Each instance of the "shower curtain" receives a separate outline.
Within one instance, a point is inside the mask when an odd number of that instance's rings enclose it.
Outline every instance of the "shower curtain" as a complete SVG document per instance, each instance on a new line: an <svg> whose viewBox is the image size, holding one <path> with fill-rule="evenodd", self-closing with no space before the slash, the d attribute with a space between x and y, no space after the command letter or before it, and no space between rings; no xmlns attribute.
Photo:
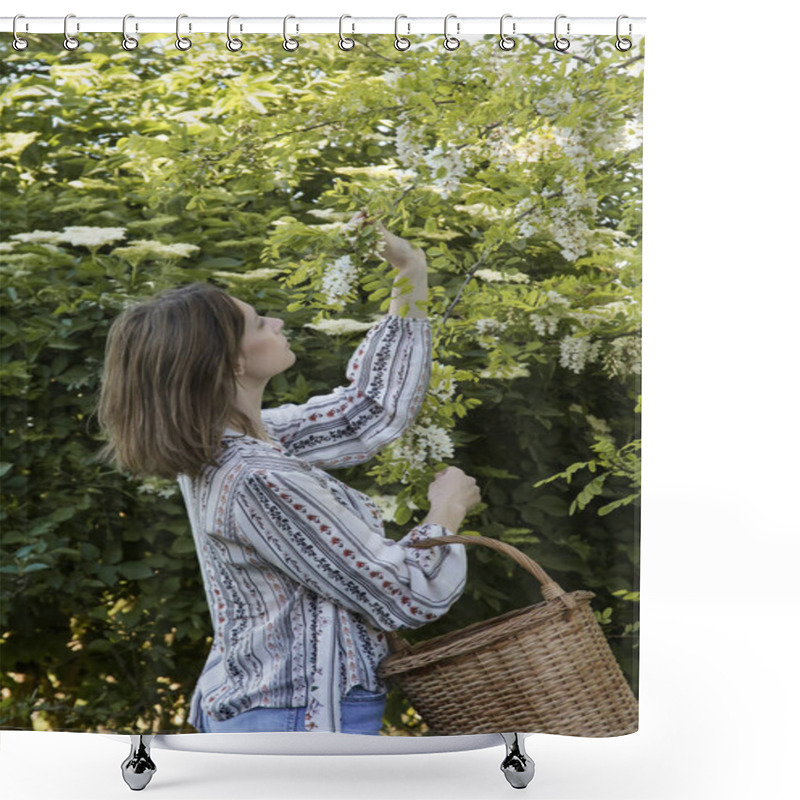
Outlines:
<svg viewBox="0 0 800 800"><path fill-rule="evenodd" d="M457 533L500 540L534 559L567 591L590 591L592 613L633 695L638 693L639 507L641 336L643 36L621 51L613 35L572 36L562 52L547 38L520 34L512 50L498 47L498 36L467 36L449 50L440 35L413 35L404 50L387 35L360 35L341 47L337 35L300 35L293 50L276 36L249 36L238 50L212 34L192 35L189 49L176 49L174 35L148 34L128 53L113 33L82 35L78 50L65 51L60 37L29 34L25 51L0 41L0 188L4 210L0 250L2 440L1 729L192 734L191 702L216 639L187 491L177 480L125 473L96 457L106 440L95 419L109 325L124 309L167 289L198 281L212 283L264 314L285 321L297 364L268 382L263 408L302 404L352 384L358 354L383 334L396 270L380 256L375 228L352 224L361 210L425 252L429 282L429 376L408 423L365 462L325 468L373 514L386 539L398 542L426 517L428 487L438 471L454 465L476 479L482 496ZM467 546L466 582L447 612L425 625L396 631L412 646L542 602L539 584L520 566L495 552ZM397 684L387 680L383 736L432 736L438 732Z"/></svg>

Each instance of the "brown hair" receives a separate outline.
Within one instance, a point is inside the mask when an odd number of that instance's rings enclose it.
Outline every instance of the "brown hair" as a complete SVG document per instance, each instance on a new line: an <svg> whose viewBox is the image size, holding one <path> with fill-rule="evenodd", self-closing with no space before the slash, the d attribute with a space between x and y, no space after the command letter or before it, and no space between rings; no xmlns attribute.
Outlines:
<svg viewBox="0 0 800 800"><path fill-rule="evenodd" d="M152 476L174 480L180 472L195 478L206 465L220 466L216 459L225 425L232 424L254 438L262 438L248 416L234 407L236 395L235 366L245 328L244 315L230 296L210 283L197 282L163 291L152 298L126 308L112 321L106 342L104 366L96 412L99 425L109 441L98 453L97 459L139 477Z"/></svg>

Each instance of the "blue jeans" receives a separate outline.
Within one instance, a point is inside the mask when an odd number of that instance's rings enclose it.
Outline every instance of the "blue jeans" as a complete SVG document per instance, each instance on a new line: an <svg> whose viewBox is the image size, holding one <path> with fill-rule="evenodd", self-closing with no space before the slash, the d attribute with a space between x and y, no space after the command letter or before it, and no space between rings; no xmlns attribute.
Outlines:
<svg viewBox="0 0 800 800"><path fill-rule="evenodd" d="M286 732L305 731L304 722L306 707L269 708L259 707L242 713L230 719L220 721L210 718L202 709L200 733L237 732ZM341 701L341 724L343 733L378 735L382 725L382 718L386 702L385 693L375 694L357 685Z"/></svg>

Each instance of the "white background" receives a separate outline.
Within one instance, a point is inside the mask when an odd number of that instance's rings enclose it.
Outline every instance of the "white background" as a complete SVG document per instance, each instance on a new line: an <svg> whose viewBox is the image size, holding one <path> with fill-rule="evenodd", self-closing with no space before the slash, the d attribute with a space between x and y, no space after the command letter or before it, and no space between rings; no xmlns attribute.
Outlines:
<svg viewBox="0 0 800 800"><path fill-rule="evenodd" d="M281 4L239 0L234 7L207 0L55 1L18 0L2 14L36 16L179 15L240 16L446 16L556 16L646 16L645 119L645 223L644 488L642 528L641 728L637 734L619 739L592 740L540 735L526 740L538 771L526 794L539 800L744 800L782 800L797 797L797 664L792 646L798 637L796 462L798 451L795 347L798 289L796 127L790 123L797 72L797 13L787 5L668 2L508 3L498 8L476 0L326 3L297 0ZM478 799L508 797L513 792L499 771L503 746L474 752L404 756L301 757L205 755L154 750L159 771L146 791L153 799L219 798ZM129 797L118 770L128 745L99 735L3 732L0 753L4 797L16 800Z"/></svg>

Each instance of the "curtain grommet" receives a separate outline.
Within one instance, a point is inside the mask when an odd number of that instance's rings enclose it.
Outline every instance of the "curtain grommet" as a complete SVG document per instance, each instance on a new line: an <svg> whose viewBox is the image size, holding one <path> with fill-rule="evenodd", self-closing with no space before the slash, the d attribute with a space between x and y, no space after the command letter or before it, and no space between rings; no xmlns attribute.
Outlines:
<svg viewBox="0 0 800 800"><path fill-rule="evenodd" d="M556 16L554 23L554 36L553 47L560 52L566 52L570 46L570 42L567 38L559 36L558 29L558 24L559 20L567 17L563 13ZM570 30L570 23L567 21L567 33L569 36Z"/></svg>
<svg viewBox="0 0 800 800"><path fill-rule="evenodd" d="M399 21L401 18L405 19L409 18L405 15L398 15L395 19L395 36L394 47L399 51L403 52L408 50L411 45L411 41L407 38L399 36ZM410 24L408 24L408 31L410 34Z"/></svg>
<svg viewBox="0 0 800 800"><path fill-rule="evenodd" d="M184 18L188 18L188 14L179 14L176 20L176 37L175 48L181 51L186 51L191 48L192 44L191 40L181 35L180 30L180 21ZM191 33L191 22L189 25L189 30Z"/></svg>
<svg viewBox="0 0 800 800"><path fill-rule="evenodd" d="M460 45L460 40L455 36L450 36L448 32L448 23L451 18L457 18L457 15L453 14L449 14L445 17L444 24L444 40L443 44L444 48L451 52L457 50ZM460 23L457 22L456 27L456 32L458 33L460 29Z"/></svg>
<svg viewBox="0 0 800 800"><path fill-rule="evenodd" d="M516 39L505 35L504 30L504 21L509 18L513 18L511 14L504 14L500 20L500 33L499 46L502 50L507 51L513 50L517 44ZM512 23L512 33L515 32L515 23Z"/></svg>
<svg viewBox="0 0 800 800"><path fill-rule="evenodd" d="M299 41L287 35L288 20L297 18L292 15L288 15L284 17L283 30L283 36L284 40L282 45L284 49L289 52L295 52L299 47Z"/></svg>
<svg viewBox="0 0 800 800"><path fill-rule="evenodd" d="M138 47L139 43L138 39L128 34L127 29L127 20L135 18L133 14L127 14L123 17L122 28L122 35L121 46L124 50L129 51L136 49ZM138 29L138 22L135 27Z"/></svg>
<svg viewBox="0 0 800 800"><path fill-rule="evenodd" d="M24 15L19 14L14 16L12 26L13 41L12 45L15 50L20 51L25 50L28 46L29 42L25 39L20 37L17 32L17 21L20 19L25 19ZM28 27L26 22L26 32Z"/></svg>
<svg viewBox="0 0 800 800"><path fill-rule="evenodd" d="M229 51L234 52L238 52L243 48L243 44L242 40L231 36L231 23L233 19L239 19L238 15L232 15L228 17L227 24L227 37L226 46ZM241 32L241 25L240 30Z"/></svg>
<svg viewBox="0 0 800 800"><path fill-rule="evenodd" d="M633 44L631 39L621 37L620 32L620 24L622 19L630 19L625 15L621 15L617 18L616 25L616 38L615 47L621 52L626 52L632 48ZM632 35L632 25L629 21L628 26L628 36Z"/></svg>
<svg viewBox="0 0 800 800"><path fill-rule="evenodd" d="M346 19L353 19L352 16L345 14L340 17L339 22L339 40L338 45L341 50L345 51L349 51L353 49L355 45L355 39L343 36L343 21ZM353 31L355 26L353 23Z"/></svg>
<svg viewBox="0 0 800 800"><path fill-rule="evenodd" d="M73 51L77 49L81 45L77 38L70 36L68 30L68 23L70 18L76 18L76 14L67 14L64 19L64 41L63 46L66 50ZM76 29L79 30L79 24Z"/></svg>

